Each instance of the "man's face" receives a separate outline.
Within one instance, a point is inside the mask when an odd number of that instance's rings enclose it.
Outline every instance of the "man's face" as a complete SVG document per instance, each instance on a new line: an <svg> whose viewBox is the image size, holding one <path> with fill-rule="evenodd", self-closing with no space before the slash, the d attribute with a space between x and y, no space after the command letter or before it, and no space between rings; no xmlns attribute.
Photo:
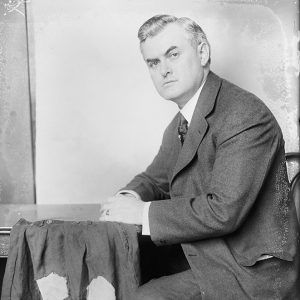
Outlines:
<svg viewBox="0 0 300 300"><path fill-rule="evenodd" d="M147 39L141 45L141 51L144 59L148 66L152 80L159 94L165 99L174 101L181 108L186 104L199 88L202 82L204 74L203 66L207 63L207 59L203 58L203 50L201 44L197 48L193 47L188 34L183 28L174 23L168 25L159 33L155 36Z"/></svg>

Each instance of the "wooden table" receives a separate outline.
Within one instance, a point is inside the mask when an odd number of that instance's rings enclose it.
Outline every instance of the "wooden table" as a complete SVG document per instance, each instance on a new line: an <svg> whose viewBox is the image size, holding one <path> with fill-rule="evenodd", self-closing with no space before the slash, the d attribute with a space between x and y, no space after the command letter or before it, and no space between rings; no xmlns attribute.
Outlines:
<svg viewBox="0 0 300 300"><path fill-rule="evenodd" d="M29 221L35 221L47 219L51 219L71 221L84 221L89 220L94 221L98 221L99 217L99 212L100 204L75 204L69 205L65 204L61 205L44 205L12 204L0 204L0 257L4 258L8 256L9 246L9 239L10 231L13 225L18 222L19 218L23 218Z"/></svg>

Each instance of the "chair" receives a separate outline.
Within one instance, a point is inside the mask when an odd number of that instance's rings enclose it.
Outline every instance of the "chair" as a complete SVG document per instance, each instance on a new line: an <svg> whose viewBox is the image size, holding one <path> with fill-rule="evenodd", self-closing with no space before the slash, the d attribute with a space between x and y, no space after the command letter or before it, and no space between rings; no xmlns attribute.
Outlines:
<svg viewBox="0 0 300 300"><path fill-rule="evenodd" d="M290 182L290 186L291 194L295 202L296 209L298 221L300 226L300 152L290 152L285 154L286 158L288 177Z"/></svg>

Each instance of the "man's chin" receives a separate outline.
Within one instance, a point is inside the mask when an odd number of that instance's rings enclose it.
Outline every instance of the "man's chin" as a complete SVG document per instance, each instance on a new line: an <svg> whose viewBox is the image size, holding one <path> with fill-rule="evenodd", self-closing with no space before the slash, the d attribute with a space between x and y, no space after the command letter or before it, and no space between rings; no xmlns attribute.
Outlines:
<svg viewBox="0 0 300 300"><path fill-rule="evenodd" d="M178 105L180 109L185 105L187 101L185 101L183 94L179 93L174 93L170 94L172 93L166 94L167 93L163 94L160 94L160 96L166 100L171 101Z"/></svg>
<svg viewBox="0 0 300 300"><path fill-rule="evenodd" d="M176 102L176 98L177 100L180 96L180 94L175 92L169 91L167 92L165 92L159 93L161 97L165 99L166 100L168 100Z"/></svg>

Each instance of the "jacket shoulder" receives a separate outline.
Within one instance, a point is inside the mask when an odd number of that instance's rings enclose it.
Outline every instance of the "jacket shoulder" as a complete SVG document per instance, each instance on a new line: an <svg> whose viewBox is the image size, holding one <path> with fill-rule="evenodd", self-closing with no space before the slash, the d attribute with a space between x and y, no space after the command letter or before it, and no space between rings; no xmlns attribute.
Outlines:
<svg viewBox="0 0 300 300"><path fill-rule="evenodd" d="M261 123L268 124L273 127L276 133L282 136L282 133L279 125L273 114L267 106L262 100L252 93L224 79L222 79L221 87L217 98L214 113L214 121L217 126L221 128L235 127L240 129L252 126Z"/></svg>
<svg viewBox="0 0 300 300"><path fill-rule="evenodd" d="M223 78L218 98L218 104L219 108L228 113L232 114L232 112L242 112L248 114L250 114L254 112L259 113L259 112L268 114L273 117L273 115L264 102L252 93L224 79Z"/></svg>

